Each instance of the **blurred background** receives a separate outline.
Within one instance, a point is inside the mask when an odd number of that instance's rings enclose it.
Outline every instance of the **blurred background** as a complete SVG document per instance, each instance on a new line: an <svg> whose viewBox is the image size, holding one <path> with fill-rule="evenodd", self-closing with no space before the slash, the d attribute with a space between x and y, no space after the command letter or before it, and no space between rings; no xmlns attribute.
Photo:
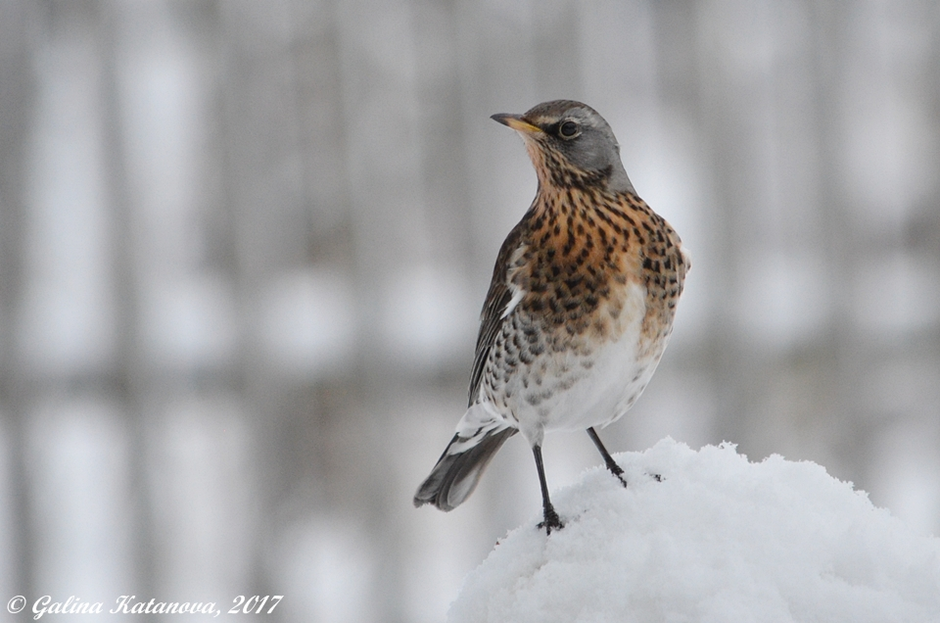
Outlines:
<svg viewBox="0 0 940 623"><path fill-rule="evenodd" d="M479 313L499 245L534 197L535 178L520 139L487 117L560 97L583 100L605 115L620 140L625 165L640 195L675 226L695 258L670 348L646 393L629 415L601 433L611 451L643 450L667 435L695 447L729 440L756 462L772 453L820 463L924 534L940 530L940 5L932 0L825 2L806 0L605 1L249 0L2 0L0 21L0 603L16 594L112 603L122 593L169 601L215 601L226 611L237 595L285 595L268 621L441 621L463 578L508 530L539 517L539 491L529 448L516 437L500 452L473 498L450 514L412 507L412 494L442 451L463 411ZM545 441L548 478L553 489L573 482L599 459L587 435L558 433Z"/></svg>

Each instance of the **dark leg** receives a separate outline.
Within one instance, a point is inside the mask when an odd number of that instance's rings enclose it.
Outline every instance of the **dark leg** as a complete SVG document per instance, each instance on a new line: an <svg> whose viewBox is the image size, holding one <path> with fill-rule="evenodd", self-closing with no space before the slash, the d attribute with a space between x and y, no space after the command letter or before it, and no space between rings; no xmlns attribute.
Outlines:
<svg viewBox="0 0 940 623"><path fill-rule="evenodd" d="M608 469L620 480L625 488L628 484L623 476L624 471L614 460L604 446L593 427L589 427L587 432L601 454L605 462Z"/></svg>
<svg viewBox="0 0 940 623"><path fill-rule="evenodd" d="M552 529L561 529L564 525L561 521L550 500L548 488L543 465L541 450L540 446L532 446L540 482L543 503L543 521L537 527L546 529L546 533L550 535Z"/></svg>

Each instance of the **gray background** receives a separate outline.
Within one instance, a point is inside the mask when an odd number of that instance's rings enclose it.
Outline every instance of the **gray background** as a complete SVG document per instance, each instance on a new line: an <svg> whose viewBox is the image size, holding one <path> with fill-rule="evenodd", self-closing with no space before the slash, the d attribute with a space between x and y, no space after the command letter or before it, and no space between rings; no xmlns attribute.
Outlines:
<svg viewBox="0 0 940 623"><path fill-rule="evenodd" d="M626 167L639 193L675 226L695 259L669 351L646 393L629 415L601 433L612 451L643 450L667 435L696 447L728 439L755 461L772 453L819 462L840 479L852 481L920 533L938 532L940 517L940 5L930 0L849 3L782 0L671 2L405 0L124 2L3 0L0 17L0 603L17 593L111 603L121 593L172 601L214 600L227 610L236 594L284 594L286 599L266 621L440 621L464 576L507 530L539 516L538 486L529 451L519 437L506 444L469 502L451 514L411 507L411 495L438 457L463 411L477 320L499 243L531 202L536 180L519 139L487 117L560 97L584 100L605 115L619 138ZM545 441L550 485L567 485L599 460L586 435L557 434Z"/></svg>

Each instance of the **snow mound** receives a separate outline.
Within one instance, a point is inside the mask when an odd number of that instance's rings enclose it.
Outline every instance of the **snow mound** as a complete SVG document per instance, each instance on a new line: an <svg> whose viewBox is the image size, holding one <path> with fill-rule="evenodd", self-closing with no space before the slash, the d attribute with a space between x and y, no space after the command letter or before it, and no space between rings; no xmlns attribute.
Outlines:
<svg viewBox="0 0 940 623"><path fill-rule="evenodd" d="M630 484L625 490L602 466L586 471L579 483L553 494L553 501L566 526L549 536L534 527L540 516L502 539L481 566L468 576L449 613L449 622L684 622L940 622L940 539L916 535L885 510L874 507L865 494L828 475L822 466L809 462L790 462L777 455L752 464L731 445L707 446L698 451L667 438L645 452L616 455Z"/></svg>

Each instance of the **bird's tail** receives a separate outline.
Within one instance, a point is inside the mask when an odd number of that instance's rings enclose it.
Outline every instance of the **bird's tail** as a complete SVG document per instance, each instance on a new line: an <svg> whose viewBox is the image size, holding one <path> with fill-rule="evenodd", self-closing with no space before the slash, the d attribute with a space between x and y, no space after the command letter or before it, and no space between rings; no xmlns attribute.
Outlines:
<svg viewBox="0 0 940 623"><path fill-rule="evenodd" d="M474 490L484 470L497 451L507 439L517 432L516 428L500 427L485 427L477 430L475 434L468 437L461 436L460 432L454 436L428 477L420 486L414 498L414 503L416 507L429 503L444 511L450 511L466 500Z"/></svg>

